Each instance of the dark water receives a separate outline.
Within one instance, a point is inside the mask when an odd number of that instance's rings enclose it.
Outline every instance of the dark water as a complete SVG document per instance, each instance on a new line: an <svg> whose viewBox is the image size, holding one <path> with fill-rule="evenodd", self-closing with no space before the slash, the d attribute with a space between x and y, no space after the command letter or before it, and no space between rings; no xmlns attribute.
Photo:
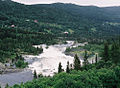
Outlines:
<svg viewBox="0 0 120 88"><path fill-rule="evenodd" d="M33 78L33 75L31 70L24 70L26 71L16 73L12 73L8 74L0 75L0 86L1 84L2 88L4 88L4 86L8 83L9 86L13 86L15 84L21 84L23 82L24 83L28 81L29 80L30 82Z"/></svg>

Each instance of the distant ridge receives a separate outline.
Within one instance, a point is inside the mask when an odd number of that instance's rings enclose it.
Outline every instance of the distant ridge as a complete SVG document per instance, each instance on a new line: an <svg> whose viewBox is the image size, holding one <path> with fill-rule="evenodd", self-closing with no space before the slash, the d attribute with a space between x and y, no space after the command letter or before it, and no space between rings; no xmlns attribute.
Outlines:
<svg viewBox="0 0 120 88"><path fill-rule="evenodd" d="M7 2L0 1L0 27L4 27L5 26L10 27L8 26L14 25L18 28L35 31L43 32L47 32L55 34L63 33L66 31L72 31L72 35L73 33L76 35L85 36L86 32L88 35L88 33L92 34L90 36L101 36L115 35L120 33L118 32L120 28L119 26L120 20L120 11L119 9L120 7L108 7L102 8L95 6L82 6L69 3L59 3L61 2L50 4L44 4L30 5L26 5L14 2L9 0L10 2L7 1Z"/></svg>

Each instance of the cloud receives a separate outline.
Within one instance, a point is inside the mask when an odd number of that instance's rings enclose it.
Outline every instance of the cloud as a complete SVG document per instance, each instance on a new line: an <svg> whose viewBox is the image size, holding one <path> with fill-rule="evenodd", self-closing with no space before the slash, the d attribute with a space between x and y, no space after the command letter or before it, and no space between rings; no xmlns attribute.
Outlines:
<svg viewBox="0 0 120 88"><path fill-rule="evenodd" d="M90 5L103 6L120 6L120 0L12 0L20 3L29 4L47 4L59 2L66 3L72 3L80 5Z"/></svg>

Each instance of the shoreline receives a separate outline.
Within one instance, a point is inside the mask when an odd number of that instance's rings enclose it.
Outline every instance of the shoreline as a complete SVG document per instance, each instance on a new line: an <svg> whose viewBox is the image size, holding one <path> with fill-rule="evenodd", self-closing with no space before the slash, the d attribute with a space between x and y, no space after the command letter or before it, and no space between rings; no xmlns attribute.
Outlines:
<svg viewBox="0 0 120 88"><path fill-rule="evenodd" d="M42 73L46 76L49 75L47 76L51 75L52 76L55 71L56 73L58 68L57 67L60 61L61 63L62 61L63 68L66 69L66 65L68 60L71 63L73 63L74 56L72 54L72 58L71 55L66 55L65 51L63 50L67 47L73 46L74 41L68 41L68 44L63 44L59 45L49 46L49 47L47 50L45 46L43 46L44 50L42 54L38 55L23 55L23 56L25 60L25 62L28 62L28 66L30 66L25 68L26 69L15 69L17 68L10 69L12 68L4 69L3 75L2 73L0 76L0 82L3 83L8 83L9 86L11 86L15 84L20 84L22 82L26 82L32 80L33 80L33 70L36 70L38 74L39 73L43 72ZM41 46L42 45L37 45L37 47ZM50 60L53 62L52 64L49 60ZM40 58L45 58L41 60ZM55 63L57 64L55 64L53 65L53 63ZM57 58L57 62L56 61ZM57 54L54 54L55 53Z"/></svg>
<svg viewBox="0 0 120 88"><path fill-rule="evenodd" d="M2 70L2 73L0 75L3 75L8 74L21 72L25 70L26 69L11 69L13 68L9 69L7 68L6 70L5 68L3 72Z"/></svg>

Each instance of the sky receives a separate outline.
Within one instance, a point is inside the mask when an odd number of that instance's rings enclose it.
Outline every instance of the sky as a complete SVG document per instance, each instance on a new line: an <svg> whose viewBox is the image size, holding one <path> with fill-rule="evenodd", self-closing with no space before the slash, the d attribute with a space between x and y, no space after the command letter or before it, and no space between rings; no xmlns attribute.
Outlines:
<svg viewBox="0 0 120 88"><path fill-rule="evenodd" d="M120 0L11 0L14 1L21 3L30 5L31 4L49 4L58 2L67 3L71 3L79 5L86 5L84 6L88 5L92 5L101 7L114 6L120 6Z"/></svg>

